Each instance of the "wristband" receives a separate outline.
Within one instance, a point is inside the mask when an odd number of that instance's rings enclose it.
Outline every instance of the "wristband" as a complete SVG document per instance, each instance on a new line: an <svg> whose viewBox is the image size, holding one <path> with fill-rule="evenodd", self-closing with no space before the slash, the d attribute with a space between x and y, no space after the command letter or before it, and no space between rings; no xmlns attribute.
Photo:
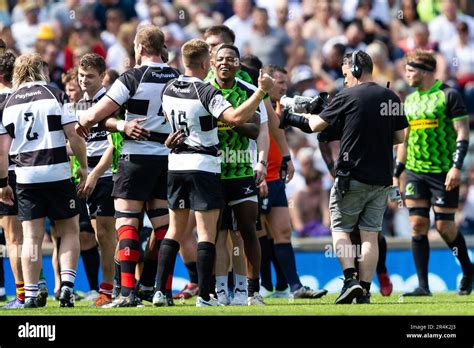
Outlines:
<svg viewBox="0 0 474 348"><path fill-rule="evenodd" d="M116 127L117 131L122 132L124 132L125 128L126 122L125 120L119 120L117 123Z"/></svg>
<svg viewBox="0 0 474 348"><path fill-rule="evenodd" d="M255 93L260 100L263 100L267 93L261 88L259 86L256 91L255 92Z"/></svg>
<svg viewBox="0 0 474 348"><path fill-rule="evenodd" d="M8 177L4 177L6 178L1 178L0 181L0 188L4 188L8 186Z"/></svg>
<svg viewBox="0 0 474 348"><path fill-rule="evenodd" d="M282 159L282 163L285 163L291 161L291 155L285 155L287 156L283 156Z"/></svg>
<svg viewBox="0 0 474 348"><path fill-rule="evenodd" d="M399 178L401 174L402 174L405 169L405 164L399 161L397 161L394 170L393 176L397 178Z"/></svg>
<svg viewBox="0 0 474 348"><path fill-rule="evenodd" d="M461 140L456 142L456 149L453 160L453 167L458 169L461 170L463 165L463 163L468 151L469 142L466 140Z"/></svg>

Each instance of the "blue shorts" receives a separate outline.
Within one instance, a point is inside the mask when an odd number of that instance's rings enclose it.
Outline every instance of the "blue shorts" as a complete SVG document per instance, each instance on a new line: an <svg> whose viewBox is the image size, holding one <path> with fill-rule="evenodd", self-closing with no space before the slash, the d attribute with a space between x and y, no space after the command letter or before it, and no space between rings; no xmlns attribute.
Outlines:
<svg viewBox="0 0 474 348"><path fill-rule="evenodd" d="M288 202L285 190L286 185L284 181L278 179L273 181L267 182L268 190L268 196L264 198L259 197L259 203L261 210L262 214L268 215L273 207L288 207Z"/></svg>

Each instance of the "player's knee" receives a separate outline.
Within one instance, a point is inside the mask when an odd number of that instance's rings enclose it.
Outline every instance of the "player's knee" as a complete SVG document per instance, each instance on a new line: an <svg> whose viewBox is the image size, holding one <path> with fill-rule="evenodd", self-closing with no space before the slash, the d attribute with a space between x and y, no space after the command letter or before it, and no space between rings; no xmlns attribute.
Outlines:
<svg viewBox="0 0 474 348"><path fill-rule="evenodd" d="M429 219L429 208L425 207L408 207L412 227L412 231L413 235L424 235L428 233L430 220Z"/></svg>
<svg viewBox="0 0 474 348"><path fill-rule="evenodd" d="M291 229L288 225L288 228L280 228L275 231L274 239L275 243L275 244L290 243L291 241Z"/></svg>

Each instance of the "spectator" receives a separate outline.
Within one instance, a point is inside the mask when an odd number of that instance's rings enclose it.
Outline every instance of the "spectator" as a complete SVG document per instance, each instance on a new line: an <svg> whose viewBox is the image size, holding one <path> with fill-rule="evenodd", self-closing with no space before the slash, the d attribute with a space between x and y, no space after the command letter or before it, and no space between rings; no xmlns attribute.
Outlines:
<svg viewBox="0 0 474 348"><path fill-rule="evenodd" d="M317 49L317 45L316 41L304 38L302 35L302 26L299 20L291 20L286 23L286 31L290 40L291 40L291 45L289 50L291 53L288 58L286 69L290 71L295 66L308 63L309 59L316 50Z"/></svg>
<svg viewBox="0 0 474 348"><path fill-rule="evenodd" d="M16 56L20 56L20 52L19 52L12 34L11 27L7 26L5 26L0 23L0 36L5 43L7 48L14 52Z"/></svg>
<svg viewBox="0 0 474 348"><path fill-rule="evenodd" d="M107 50L117 42L117 37L119 33L120 27L124 22L125 18L123 12L118 8L112 8L107 11L106 16L106 30L101 32L101 39L104 45Z"/></svg>
<svg viewBox="0 0 474 348"><path fill-rule="evenodd" d="M69 37L68 44L65 49L64 52L65 57L64 70L67 71L74 66L78 66L73 64L73 53L75 49L79 47L84 49L86 53L96 53L100 55L105 58L106 56L106 52L101 42L95 38L96 36L93 28L86 27L80 22L75 22L73 31Z"/></svg>
<svg viewBox="0 0 474 348"><path fill-rule="evenodd" d="M340 43L346 46L346 52L350 52L356 50L366 50L367 46L364 42L365 38L365 34L362 23L359 21L353 21L347 28L344 34L339 36L333 37L326 42L323 47L323 55L327 56L331 48L336 44Z"/></svg>
<svg viewBox="0 0 474 348"><path fill-rule="evenodd" d="M391 22L390 29L392 43L397 46L401 41L406 39L410 36L410 32L414 24L421 22L417 10L417 0L401 0L401 4L400 11L397 15L396 19Z"/></svg>
<svg viewBox="0 0 474 348"><path fill-rule="evenodd" d="M239 50L242 55L244 45L251 37L253 20L252 15L252 4L251 0L233 0L233 7L234 15L223 23L235 32L233 33L238 33L234 44Z"/></svg>
<svg viewBox="0 0 474 348"><path fill-rule="evenodd" d="M412 35L400 45L400 48L406 53L416 49L430 50L434 51L438 51L438 45L434 42L430 40L430 33L428 27L425 23L417 23L413 25L412 31ZM437 61L436 74L435 76L437 80L447 81L449 76L447 63L445 58L442 54L436 53L435 56ZM399 76L405 76L405 65L404 58L400 58L396 63L397 72Z"/></svg>
<svg viewBox="0 0 474 348"><path fill-rule="evenodd" d="M379 41L375 41L369 45L367 49L367 53L371 56L374 66L373 69L373 73L374 81L382 86L386 86L388 81L392 82L396 80L397 76L396 70L393 64L389 61L388 52L388 48L383 42Z"/></svg>
<svg viewBox="0 0 474 348"><path fill-rule="evenodd" d="M365 34L365 43L371 43L375 38L389 37L388 26L383 21L376 17L371 16L371 12L373 8L373 0L359 0L356 10L355 20L358 20L362 23Z"/></svg>
<svg viewBox="0 0 474 348"><path fill-rule="evenodd" d="M83 98L83 92L79 85L78 78L78 68L76 67L72 69L70 69L67 73L63 73L61 82L65 86L64 90L68 97L71 103L75 104Z"/></svg>
<svg viewBox="0 0 474 348"><path fill-rule="evenodd" d="M452 73L456 78L457 84L462 88L474 82L474 40L469 40L469 28L466 22L458 22L456 25L457 34L454 39L447 43L443 44L440 48L451 68Z"/></svg>
<svg viewBox="0 0 474 348"><path fill-rule="evenodd" d="M48 64L50 85L63 90L64 86L62 82L62 78L63 70L60 66L57 65L57 61L59 53L60 53L59 49L57 45L49 41L46 45L42 54L42 60Z"/></svg>
<svg viewBox="0 0 474 348"><path fill-rule="evenodd" d="M133 48L133 41L135 36L136 28L135 24L129 23L123 23L120 27L116 43L110 47L107 53L106 63L108 68L115 70L121 74L133 66L130 61L130 49Z"/></svg>
<svg viewBox="0 0 474 348"><path fill-rule="evenodd" d="M313 17L304 24L303 31L303 36L307 39L314 40L320 48L329 39L343 34L343 28L337 21L333 14L332 9L328 0L318 0L315 7Z"/></svg>
<svg viewBox="0 0 474 348"><path fill-rule="evenodd" d="M37 35L39 31L39 22L38 17L40 9L36 1L28 1L23 4L22 8L24 12L25 19L22 21L16 22L12 24L12 31L13 37L19 50L22 54L32 52L35 44Z"/></svg>
<svg viewBox="0 0 474 348"><path fill-rule="evenodd" d="M380 23L382 23L387 26L390 22L390 15L389 0L371 0L369 5L371 9L369 15L371 19L376 20ZM362 3L368 3L368 1L360 0L342 0L342 11L343 21L347 23L352 21L356 18L358 6Z"/></svg>
<svg viewBox="0 0 474 348"><path fill-rule="evenodd" d="M67 32L73 25L75 20L76 20L75 16L70 15L78 10L81 0L66 0L64 1L58 2L54 4L51 9L50 16L51 20L55 21L59 26L63 32Z"/></svg>
<svg viewBox="0 0 474 348"><path fill-rule="evenodd" d="M137 16L135 9L133 0L97 0L93 9L95 19L99 22L101 31L106 29L106 14L108 10L112 8L116 8L120 9L125 16L126 22L136 18Z"/></svg>
<svg viewBox="0 0 474 348"><path fill-rule="evenodd" d="M469 28L469 37L474 40L474 18L458 12L458 0L441 0L441 8L442 14L432 20L429 25L431 40L441 45L449 43L456 35L456 24L460 21L465 22Z"/></svg>
<svg viewBox="0 0 474 348"><path fill-rule="evenodd" d="M265 66L271 64L279 66L286 66L287 58L290 53L290 46L291 42L285 31L269 27L267 10L262 8L255 8L253 12L253 19L252 34L246 44L244 50L245 54L253 54L259 57L259 58Z"/></svg>
<svg viewBox="0 0 474 348"><path fill-rule="evenodd" d="M277 28L282 29L284 30L289 19L289 14L288 1L286 0L277 0L276 3L275 9L276 15L276 23L273 25Z"/></svg>
<svg viewBox="0 0 474 348"><path fill-rule="evenodd" d="M322 173L312 168L305 176L305 187L299 191L291 198L294 204L294 209L290 209L290 214L292 226L298 237L313 237L330 236L330 231L329 227L330 222L328 206L328 194L323 190L322 183Z"/></svg>
<svg viewBox="0 0 474 348"><path fill-rule="evenodd" d="M151 24L155 25L161 29L172 33L172 36L178 41L180 46L185 43L186 38L183 30L180 25L175 22L170 11L166 11L165 7L160 2L154 1L149 5L149 19L140 22L140 26Z"/></svg>
<svg viewBox="0 0 474 348"><path fill-rule="evenodd" d="M290 93L291 95L312 96L318 95L318 92L315 87L316 84L312 68L308 65L299 65L292 69L290 73L290 79L292 88Z"/></svg>

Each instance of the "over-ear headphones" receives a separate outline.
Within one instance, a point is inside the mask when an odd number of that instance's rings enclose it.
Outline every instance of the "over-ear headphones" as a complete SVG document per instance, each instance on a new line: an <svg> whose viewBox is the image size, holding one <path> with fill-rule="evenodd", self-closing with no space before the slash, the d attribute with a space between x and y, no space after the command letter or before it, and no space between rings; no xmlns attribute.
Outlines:
<svg viewBox="0 0 474 348"><path fill-rule="evenodd" d="M355 50L352 54L352 61L351 72L353 76L357 79L359 79L362 75L363 70L362 69L359 64L357 58L359 52L360 52L359 50Z"/></svg>

